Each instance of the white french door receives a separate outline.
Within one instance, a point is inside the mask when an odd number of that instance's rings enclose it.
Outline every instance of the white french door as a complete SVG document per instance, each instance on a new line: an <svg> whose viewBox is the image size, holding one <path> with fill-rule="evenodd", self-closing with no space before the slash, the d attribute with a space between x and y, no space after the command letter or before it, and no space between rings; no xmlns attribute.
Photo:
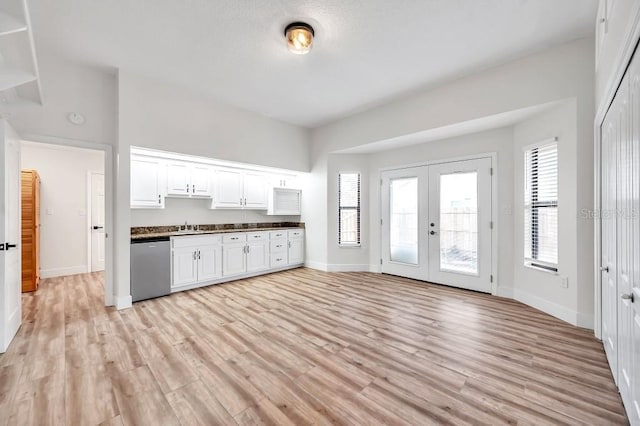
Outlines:
<svg viewBox="0 0 640 426"><path fill-rule="evenodd" d="M428 200L425 195L428 191L428 169L424 167L415 167L399 170L389 171L382 174L382 220L383 227L382 238L382 272L426 281L428 274L428 252L425 242L425 233L428 217Z"/></svg>
<svg viewBox="0 0 640 426"><path fill-rule="evenodd" d="M491 211L492 207L491 158L470 159L382 172L381 210L382 216L381 251L382 272L447 285L484 292L491 292L492 273L492 240Z"/></svg>
<svg viewBox="0 0 640 426"><path fill-rule="evenodd" d="M491 158L482 158L473 160L452 162L429 166L429 250L430 254L429 281L484 292L491 292L491 253L492 243L491 208L492 204L491 183Z"/></svg>
<svg viewBox="0 0 640 426"><path fill-rule="evenodd" d="M5 352L21 324L21 272L20 181L20 142L17 134L5 120L0 119L0 202L3 206L0 210L0 353Z"/></svg>

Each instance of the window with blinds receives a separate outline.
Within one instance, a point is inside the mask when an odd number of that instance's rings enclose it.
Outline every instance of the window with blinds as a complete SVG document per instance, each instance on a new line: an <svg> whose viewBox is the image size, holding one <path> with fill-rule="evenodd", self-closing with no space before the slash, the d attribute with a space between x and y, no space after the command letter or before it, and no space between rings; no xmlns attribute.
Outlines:
<svg viewBox="0 0 640 426"><path fill-rule="evenodd" d="M525 152L524 176L525 180L524 197L524 256L526 265L553 271L558 271L558 158L557 141L530 149Z"/></svg>
<svg viewBox="0 0 640 426"><path fill-rule="evenodd" d="M339 202L338 209L338 241L339 245L360 245L360 197L361 185L359 173L339 173L338 178L338 198Z"/></svg>

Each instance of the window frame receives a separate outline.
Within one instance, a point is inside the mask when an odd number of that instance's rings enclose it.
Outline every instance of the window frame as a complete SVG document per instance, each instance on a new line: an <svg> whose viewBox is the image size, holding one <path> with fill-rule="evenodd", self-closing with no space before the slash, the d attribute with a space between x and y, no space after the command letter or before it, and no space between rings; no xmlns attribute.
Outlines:
<svg viewBox="0 0 640 426"><path fill-rule="evenodd" d="M559 223L557 225L555 247L557 252L556 263L549 262L536 259L535 256L539 249L539 240L533 236L539 233L534 229L539 227L539 222L533 218L539 208L555 208L557 216L559 222L559 198L560 193L559 188L559 152L558 137L553 138L523 147L523 252L524 266L553 274L559 274ZM555 201L538 201L534 199L533 194L537 194L537 191L530 190L532 195L530 200L526 200L527 192L527 186L530 179L527 175L528 166L527 161L528 152L555 145L556 151L556 196ZM531 243L531 257L526 257L527 249L527 240L526 235L527 231L531 233L530 239ZM531 212L531 225L529 230L526 224L525 219L529 209Z"/></svg>
<svg viewBox="0 0 640 426"><path fill-rule="evenodd" d="M362 173L358 171L340 171L337 175L337 203L338 211L337 234L338 247L361 247L362 236L361 227L362 182ZM342 175L357 175L357 206L341 206L341 187ZM356 211L356 242L342 242L342 210L347 211Z"/></svg>

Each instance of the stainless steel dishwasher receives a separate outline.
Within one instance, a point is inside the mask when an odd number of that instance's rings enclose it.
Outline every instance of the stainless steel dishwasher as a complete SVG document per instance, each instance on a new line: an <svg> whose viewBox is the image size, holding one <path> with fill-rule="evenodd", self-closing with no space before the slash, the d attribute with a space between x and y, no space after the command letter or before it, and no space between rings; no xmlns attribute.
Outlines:
<svg viewBox="0 0 640 426"><path fill-rule="evenodd" d="M133 302L154 298L170 294L171 290L171 264L170 242L168 238L148 239L140 241L133 240L131 243L131 293Z"/></svg>

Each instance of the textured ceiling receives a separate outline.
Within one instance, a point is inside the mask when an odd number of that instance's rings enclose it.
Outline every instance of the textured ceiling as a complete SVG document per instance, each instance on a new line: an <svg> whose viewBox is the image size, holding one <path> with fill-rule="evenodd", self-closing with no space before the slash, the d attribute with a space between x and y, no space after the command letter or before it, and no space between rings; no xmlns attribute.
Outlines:
<svg viewBox="0 0 640 426"><path fill-rule="evenodd" d="M45 49L57 55L92 65L119 68L207 93L220 101L298 125L313 127L383 103L420 88L428 87L493 66L550 46L593 34L597 0L262 0L29 0L37 51ZM316 32L316 42L310 54L299 57L287 51L281 30L294 19L312 23Z"/></svg>

